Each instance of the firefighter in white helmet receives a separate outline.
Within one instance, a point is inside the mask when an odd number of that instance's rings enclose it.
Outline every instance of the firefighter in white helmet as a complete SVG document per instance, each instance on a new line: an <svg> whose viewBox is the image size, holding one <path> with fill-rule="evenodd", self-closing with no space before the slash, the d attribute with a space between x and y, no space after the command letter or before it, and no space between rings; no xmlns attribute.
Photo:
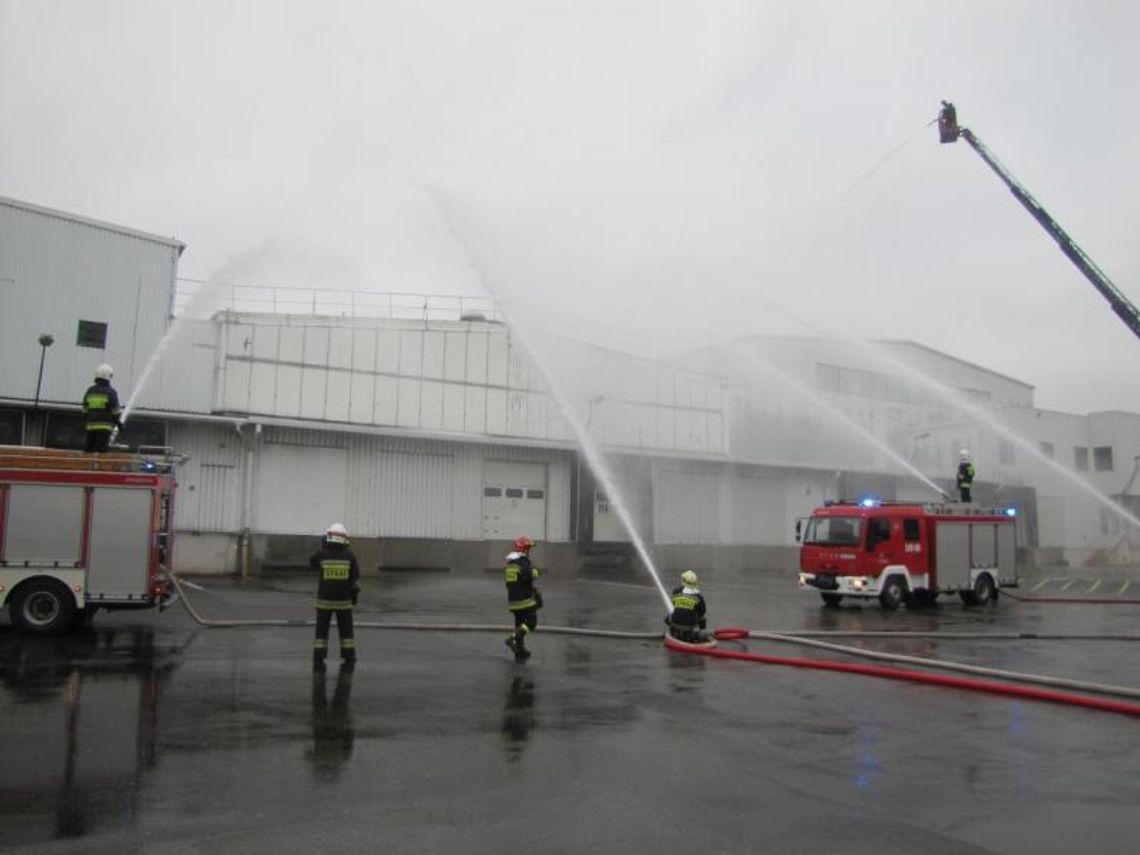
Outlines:
<svg viewBox="0 0 1140 855"><path fill-rule="evenodd" d="M120 426L120 405L117 393L110 381L113 376L113 368L104 362L97 367L93 384L87 390L82 401L82 407L85 418L86 441L85 448L86 452L103 452L108 449L113 431Z"/></svg>
<svg viewBox="0 0 1140 855"><path fill-rule="evenodd" d="M342 661L341 672L352 672L356 661L356 648L353 623L353 608L357 601L360 575L357 558L350 548L348 532L342 523L330 524L323 537L320 550L310 558L310 565L319 571L316 628L313 655L313 671L324 673L332 617L336 617Z"/></svg>
<svg viewBox="0 0 1140 855"><path fill-rule="evenodd" d="M679 640L691 643L701 643L708 640L706 630L706 604L699 587L699 578L693 570L686 570L681 575L681 585L673 589L671 596L671 610L664 620L668 626L670 635Z"/></svg>
<svg viewBox="0 0 1140 855"><path fill-rule="evenodd" d="M975 476L975 470L970 458L969 450L962 448L959 453L959 461L956 476L956 486L959 492L960 502L972 502L971 494L973 481Z"/></svg>

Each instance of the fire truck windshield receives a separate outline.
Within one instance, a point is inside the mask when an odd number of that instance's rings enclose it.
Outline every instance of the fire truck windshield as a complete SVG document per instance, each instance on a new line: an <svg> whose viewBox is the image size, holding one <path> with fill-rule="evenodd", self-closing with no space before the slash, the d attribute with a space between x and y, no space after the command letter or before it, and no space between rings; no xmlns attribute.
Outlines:
<svg viewBox="0 0 1140 855"><path fill-rule="evenodd" d="M846 546L856 546L860 544L862 533L862 519L855 517L837 517L820 516L809 519L803 542L807 544Z"/></svg>

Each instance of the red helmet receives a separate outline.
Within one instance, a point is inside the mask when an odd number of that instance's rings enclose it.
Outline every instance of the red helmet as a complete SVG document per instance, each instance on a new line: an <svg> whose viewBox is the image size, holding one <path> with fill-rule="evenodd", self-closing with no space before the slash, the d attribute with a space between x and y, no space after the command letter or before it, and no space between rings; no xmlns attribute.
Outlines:
<svg viewBox="0 0 1140 855"><path fill-rule="evenodd" d="M527 551L535 545L535 541L529 537L525 536L520 536L515 540L514 545L515 550L523 552Z"/></svg>

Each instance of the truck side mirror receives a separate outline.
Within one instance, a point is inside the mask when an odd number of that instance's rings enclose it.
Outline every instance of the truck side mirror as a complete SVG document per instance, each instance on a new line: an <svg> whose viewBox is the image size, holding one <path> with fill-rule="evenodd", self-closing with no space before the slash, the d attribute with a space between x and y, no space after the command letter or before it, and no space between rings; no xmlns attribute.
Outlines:
<svg viewBox="0 0 1140 855"><path fill-rule="evenodd" d="M795 542L800 544L802 535L802 520L796 520L795 527Z"/></svg>

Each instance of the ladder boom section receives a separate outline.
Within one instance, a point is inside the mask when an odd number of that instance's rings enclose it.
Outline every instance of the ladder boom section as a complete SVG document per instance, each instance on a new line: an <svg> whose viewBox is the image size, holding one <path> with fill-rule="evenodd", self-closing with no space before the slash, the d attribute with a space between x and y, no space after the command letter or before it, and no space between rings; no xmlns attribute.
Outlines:
<svg viewBox="0 0 1140 855"><path fill-rule="evenodd" d="M1108 302L1113 310L1136 336L1140 339L1140 311L1051 216L1026 188L1021 185L970 129L958 126L956 113L951 103L943 102L944 107L939 119L941 142L952 142L962 137L1003 182L1019 202L1056 242L1061 250Z"/></svg>

